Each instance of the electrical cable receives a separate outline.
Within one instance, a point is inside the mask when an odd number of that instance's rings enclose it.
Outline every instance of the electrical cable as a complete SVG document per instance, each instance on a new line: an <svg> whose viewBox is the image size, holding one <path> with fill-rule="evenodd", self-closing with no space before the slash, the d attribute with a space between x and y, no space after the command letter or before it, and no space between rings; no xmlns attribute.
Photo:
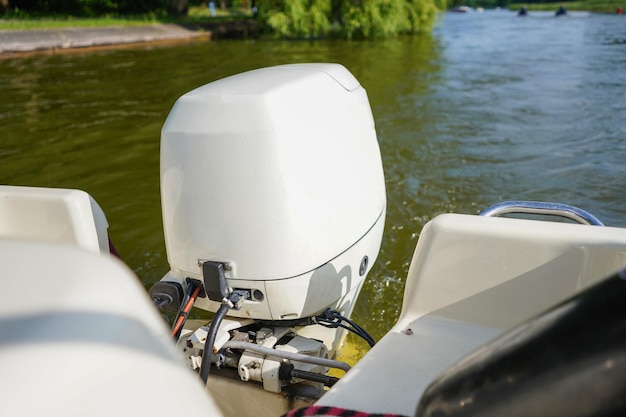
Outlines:
<svg viewBox="0 0 626 417"><path fill-rule="evenodd" d="M203 382L206 384L210 370L214 346L218 330L220 325L230 308L228 304L223 303L220 306L211 322L206 341L201 363L200 372L200 376Z"/></svg>
<svg viewBox="0 0 626 417"><path fill-rule="evenodd" d="M201 288L197 286L190 282L187 293L179 311L175 322L172 328L172 335L176 342L180 336L183 326L195 301L200 293Z"/></svg>
<svg viewBox="0 0 626 417"><path fill-rule="evenodd" d="M376 344L373 338L359 325L353 321L347 318L343 317L342 316L343 321L347 322L357 330L359 335L365 339L368 343L372 347Z"/></svg>
<svg viewBox="0 0 626 417"><path fill-rule="evenodd" d="M354 322L344 317L336 310L327 309L321 314L314 317L314 321L318 324L330 328L335 328L339 327L347 330L357 335L362 338L372 347L377 343L374 340L364 329ZM349 323L348 325L341 323L343 322Z"/></svg>

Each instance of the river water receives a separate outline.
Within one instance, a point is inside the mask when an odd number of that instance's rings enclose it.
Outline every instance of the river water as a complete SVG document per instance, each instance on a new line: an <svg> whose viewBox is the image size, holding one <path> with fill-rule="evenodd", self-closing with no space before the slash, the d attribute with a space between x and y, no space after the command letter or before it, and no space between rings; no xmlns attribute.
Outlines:
<svg viewBox="0 0 626 417"><path fill-rule="evenodd" d="M159 201L159 130L177 97L196 87L225 76L260 67L294 62L339 62L351 70L368 91L378 131L387 184L388 214L382 252L365 286L353 318L378 338L394 323L400 310L405 276L421 228L431 217L444 212L475 213L496 202L514 199L553 201L576 205L593 213L608 225L626 227L626 72L626 17L576 12L565 18L553 18L551 13L534 13L522 19L507 11L488 11L484 13L444 14L431 36L372 42L318 41L208 41L0 59L0 184L79 188L91 193L107 213L112 237L122 256L147 287L167 272Z"/></svg>

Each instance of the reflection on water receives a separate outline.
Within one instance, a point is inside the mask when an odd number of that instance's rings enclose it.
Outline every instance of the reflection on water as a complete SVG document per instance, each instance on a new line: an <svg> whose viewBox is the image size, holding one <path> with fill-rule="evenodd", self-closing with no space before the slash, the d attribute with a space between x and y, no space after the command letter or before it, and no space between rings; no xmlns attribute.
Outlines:
<svg viewBox="0 0 626 417"><path fill-rule="evenodd" d="M419 232L427 220L442 212L474 213L493 203L508 199L550 200L581 206L611 225L626 226L626 193L623 185L626 144L626 77L622 76L626 60L626 26L623 16L574 13L572 17L555 19L550 14L533 13L527 18L517 18L513 12L446 14L433 36L376 42L315 41L311 42L240 41L196 42L173 45L55 55L41 55L0 60L0 183L77 188L90 192L107 212L112 236L121 254L148 287L167 270L160 216L158 163L160 129L176 97L202 84L249 69L285 63L321 61L342 63L355 74L368 91L377 125L387 182L388 213L382 253L364 289L354 317L378 339L394 322L400 310L404 279Z"/></svg>

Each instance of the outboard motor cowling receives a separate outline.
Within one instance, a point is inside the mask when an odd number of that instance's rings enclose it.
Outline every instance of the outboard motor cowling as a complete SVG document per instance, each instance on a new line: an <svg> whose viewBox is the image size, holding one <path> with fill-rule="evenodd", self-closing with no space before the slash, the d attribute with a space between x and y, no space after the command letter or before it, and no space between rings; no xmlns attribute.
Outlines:
<svg viewBox="0 0 626 417"><path fill-rule="evenodd" d="M244 290L247 295L239 310L231 310L228 315L265 320L286 320L312 316L328 308L350 310L368 271L378 255L384 226L386 202L383 170L373 119L366 92L348 70L337 64L294 64L255 70L216 81L185 94L176 102L162 129L161 148L161 187L163 218L167 255L171 270L162 280L185 284L188 279L200 280L207 288L216 285L213 273L207 274L203 264L219 265L228 288ZM216 312L221 302L205 297L197 300L195 307Z"/></svg>

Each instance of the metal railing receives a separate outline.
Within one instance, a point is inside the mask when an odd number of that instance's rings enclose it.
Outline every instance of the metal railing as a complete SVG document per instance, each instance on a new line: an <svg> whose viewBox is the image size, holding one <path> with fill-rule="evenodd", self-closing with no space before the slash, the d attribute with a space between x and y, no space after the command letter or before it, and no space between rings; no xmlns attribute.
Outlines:
<svg viewBox="0 0 626 417"><path fill-rule="evenodd" d="M605 226L600 220L586 211L573 206L558 203L527 201L508 201L493 205L480 213L479 215L487 217L494 217L512 213L538 215L546 215L566 218L584 225Z"/></svg>

